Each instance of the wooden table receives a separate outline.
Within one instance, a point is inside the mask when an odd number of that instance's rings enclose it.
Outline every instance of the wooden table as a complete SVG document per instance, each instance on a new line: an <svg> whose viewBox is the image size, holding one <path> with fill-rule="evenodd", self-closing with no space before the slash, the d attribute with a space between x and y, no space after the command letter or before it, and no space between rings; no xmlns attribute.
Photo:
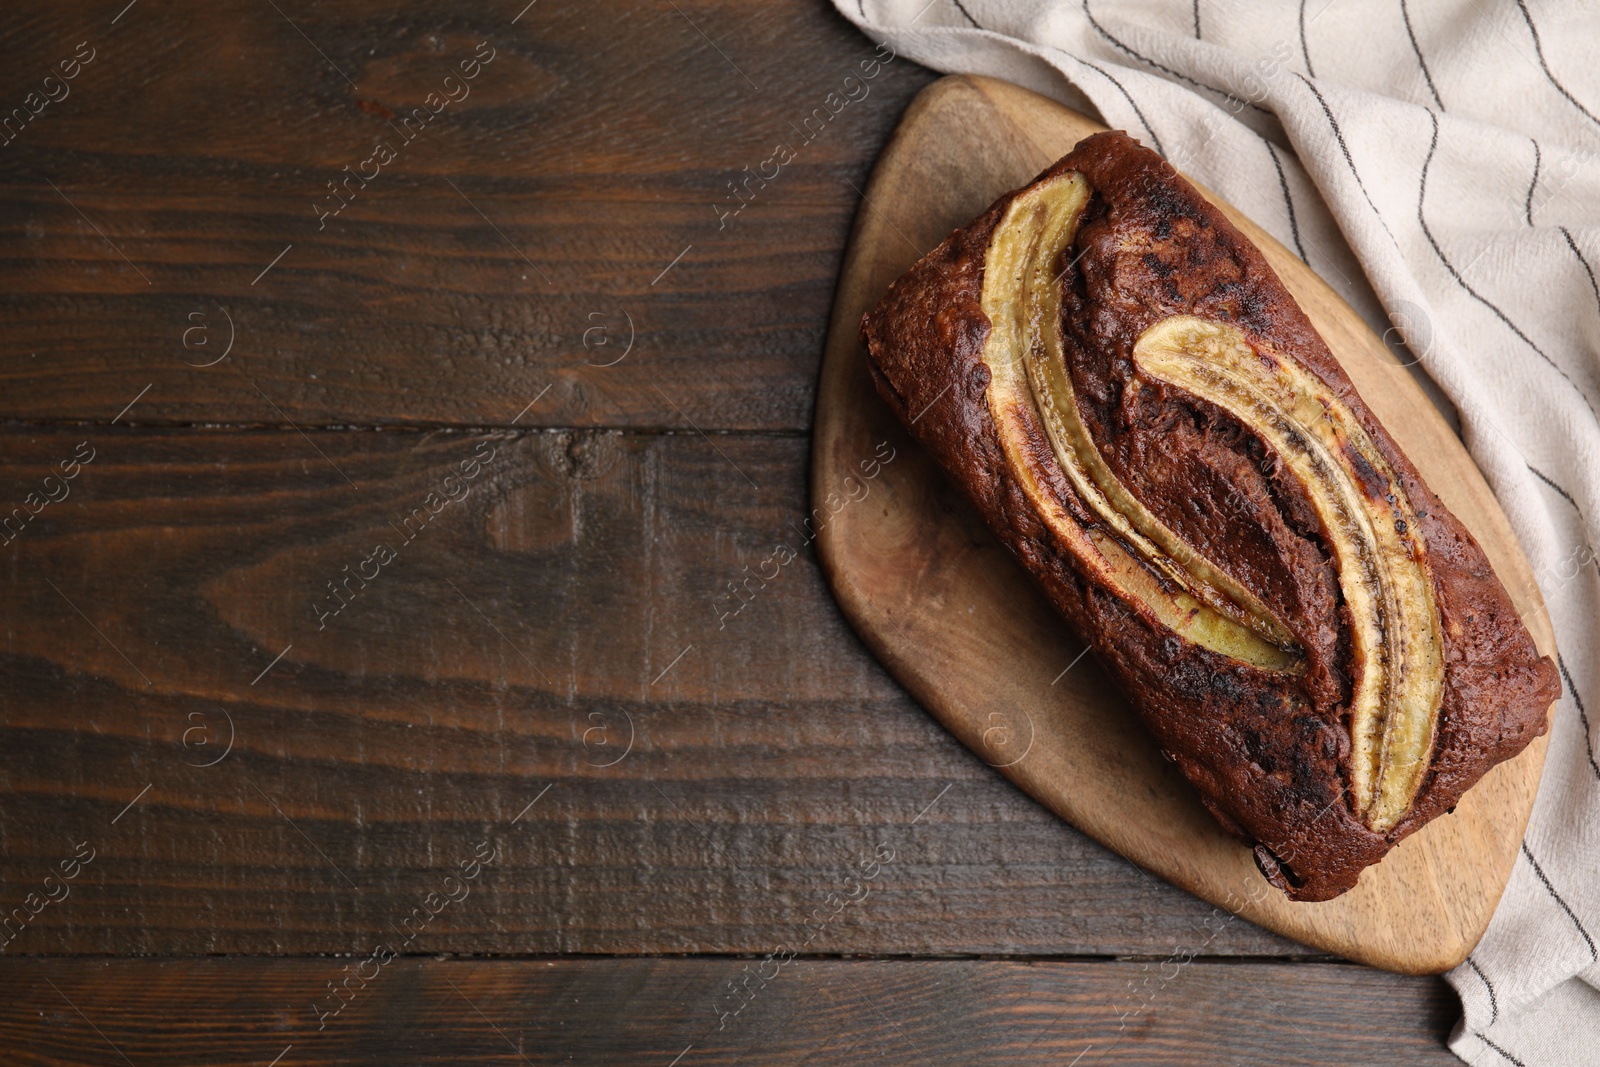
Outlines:
<svg viewBox="0 0 1600 1067"><path fill-rule="evenodd" d="M836 116L805 122L874 49L822 1L649 3L243 0L214 5L85 0L3 15L0 162L0 500L4 646L0 649L1 1061L32 1064L671 1063L1455 1063L1441 1043L1458 1010L1442 981L1399 978L1318 957L1155 881L1046 813L950 738L888 679L842 622L808 554L732 615L727 590L804 516L811 402L836 273L863 177L908 100L934 75L897 58ZM797 149L775 178L747 182L782 142Z"/></svg>

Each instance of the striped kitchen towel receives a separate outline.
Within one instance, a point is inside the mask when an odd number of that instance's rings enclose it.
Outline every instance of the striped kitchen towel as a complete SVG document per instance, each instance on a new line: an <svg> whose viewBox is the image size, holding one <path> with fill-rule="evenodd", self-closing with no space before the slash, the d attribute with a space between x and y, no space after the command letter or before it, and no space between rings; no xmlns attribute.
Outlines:
<svg viewBox="0 0 1600 1067"><path fill-rule="evenodd" d="M1590 525L1600 514L1600 151L1600 7L1571 0L1326 0L1248 4L1210 0L834 0L840 11L874 40L937 70L999 76L1086 110L1135 135L1255 219L1326 278L1382 335L1400 339L1458 411L1464 440L1496 492L1539 578L1558 637L1563 694L1554 712L1546 770L1519 860L1487 934L1464 966L1447 976L1465 1006L1450 1047L1469 1064L1600 1065L1600 766L1586 706L1600 710L1600 538Z"/></svg>

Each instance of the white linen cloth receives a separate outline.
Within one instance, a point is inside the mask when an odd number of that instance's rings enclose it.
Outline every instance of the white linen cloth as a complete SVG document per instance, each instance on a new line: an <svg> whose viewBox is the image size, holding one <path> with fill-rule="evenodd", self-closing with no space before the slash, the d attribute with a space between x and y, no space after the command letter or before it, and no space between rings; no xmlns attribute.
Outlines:
<svg viewBox="0 0 1600 1067"><path fill-rule="evenodd" d="M1309 263L1391 341L1398 336L1459 411L1464 440L1498 496L1536 572L1557 633L1563 684L1541 787L1520 857L1486 935L1464 965L1447 976L1465 1006L1450 1047L1469 1064L1600 1065L1600 767L1587 707L1600 715L1600 539L1591 525L1600 514L1600 112L1600 7L1571 0L1313 0L1275 4L1217 0L833 0L870 37L933 69L1001 77L1098 115L1137 137L1246 213Z"/></svg>

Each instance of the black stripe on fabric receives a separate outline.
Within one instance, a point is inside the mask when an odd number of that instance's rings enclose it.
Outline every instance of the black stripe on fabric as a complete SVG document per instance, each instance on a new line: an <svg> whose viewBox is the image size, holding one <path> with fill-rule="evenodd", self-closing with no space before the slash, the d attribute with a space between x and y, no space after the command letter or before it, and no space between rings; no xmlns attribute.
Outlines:
<svg viewBox="0 0 1600 1067"><path fill-rule="evenodd" d="M1573 389L1595 417L1600 421L1600 416L1587 396L1571 377L1532 341L1500 308L1476 291L1460 274L1445 255L1426 222L1423 209L1428 172L1437 147L1438 139L1438 119L1434 112L1425 109L1432 125L1432 134L1429 150L1423 166L1419 185L1418 220L1422 230L1439 259L1463 290L1494 313L1516 336L1559 374Z"/></svg>
<svg viewBox="0 0 1600 1067"><path fill-rule="evenodd" d="M1302 261L1307 261L1306 253L1302 244L1296 217L1296 213L1284 170L1272 142L1262 139L1276 168L1279 182L1285 201L1292 235L1297 252Z"/></svg>
<svg viewBox="0 0 1600 1067"><path fill-rule="evenodd" d="M1571 504L1575 510L1579 510L1581 519L1581 511L1571 494L1547 475L1530 464L1526 464L1528 469L1557 492Z"/></svg>
<svg viewBox="0 0 1600 1067"><path fill-rule="evenodd" d="M1089 0L1082 0L1083 11L1090 24L1101 37L1126 54L1198 89L1214 93L1229 99L1240 99L1231 93L1200 82L1137 52L1112 35L1094 18L1089 8ZM1263 114L1271 114L1269 110L1261 107L1253 102L1240 100L1246 105Z"/></svg>
<svg viewBox="0 0 1600 1067"><path fill-rule="evenodd" d="M1195 38L1198 40L1202 38L1199 0L1193 0L1193 17Z"/></svg>
<svg viewBox="0 0 1600 1067"><path fill-rule="evenodd" d="M1580 721L1584 728L1586 757L1596 778L1600 780L1600 764L1596 761L1591 727L1582 698L1564 662L1558 651L1556 660L1560 674L1567 690L1571 695L1580 717ZM1547 475L1530 464L1526 464L1528 469L1565 499L1578 513L1581 521L1584 513L1571 494Z"/></svg>
<svg viewBox="0 0 1600 1067"><path fill-rule="evenodd" d="M1489 1039L1481 1032L1475 1032L1475 1036L1481 1041L1505 1059L1518 1067L1527 1067L1522 1061Z"/></svg>
<svg viewBox="0 0 1600 1067"><path fill-rule="evenodd" d="M981 24L968 12L961 0L953 0L954 4L963 16L976 28L982 28Z"/></svg>
<svg viewBox="0 0 1600 1067"><path fill-rule="evenodd" d="M1591 954L1591 960L1600 959L1594 942L1579 919L1556 890L1535 859L1524 840L1521 847L1522 854L1529 862L1532 868L1551 896L1574 924L1584 939Z"/></svg>
<svg viewBox="0 0 1600 1067"><path fill-rule="evenodd" d="M1600 766L1595 759L1590 725L1582 699L1564 663L1564 659L1558 653L1557 658L1558 668L1579 712L1585 735L1586 755L1596 778L1600 780Z"/></svg>
<svg viewBox="0 0 1600 1067"><path fill-rule="evenodd" d="M1159 137L1134 99L1120 82L1105 70L1094 63L1078 58L1078 62L1100 74L1113 84L1121 93L1130 105L1152 139L1156 151L1164 157L1166 154Z"/></svg>
<svg viewBox="0 0 1600 1067"><path fill-rule="evenodd" d="M1350 169L1372 212L1398 249L1398 243L1389 229L1386 222L1369 195L1361 178L1341 129L1324 97L1310 80L1296 72L1296 76L1311 90L1327 119ZM1435 133L1438 121L1435 119ZM1429 116L1433 116L1433 112L1428 111Z"/></svg>
<svg viewBox="0 0 1600 1067"><path fill-rule="evenodd" d="M1535 156L1533 173L1528 190L1525 205L1525 215L1527 222L1530 227L1534 225L1532 218L1532 203L1541 170L1542 160L1542 154L1538 141L1532 140Z"/></svg>
<svg viewBox="0 0 1600 1067"><path fill-rule="evenodd" d="M1315 76L1310 57L1307 42L1306 22L1305 17L1306 0L1301 0L1298 13L1300 42L1307 73L1313 77Z"/></svg>
<svg viewBox="0 0 1600 1067"><path fill-rule="evenodd" d="M1489 996L1491 1007L1491 1026L1498 1019L1498 1009L1497 998L1492 984L1482 969L1469 955L1466 962L1478 976L1485 986Z"/></svg>
<svg viewBox="0 0 1600 1067"><path fill-rule="evenodd" d="M1444 111L1444 106L1420 47L1412 25L1406 0L1400 0L1400 6L1403 18L1413 50L1416 56L1427 86L1439 109Z"/></svg>
<svg viewBox="0 0 1600 1067"><path fill-rule="evenodd" d="M1585 270L1591 285L1591 289L1595 296L1597 304L1597 309L1600 309L1600 284L1597 284L1595 273L1586 258L1576 244L1570 232L1566 227L1559 227L1569 247Z"/></svg>
<svg viewBox="0 0 1600 1067"><path fill-rule="evenodd" d="M1531 33L1540 64L1546 76L1554 87L1575 107L1585 115L1590 121L1600 125L1600 120L1573 96L1553 74L1542 50L1542 44L1539 33L1524 0L1515 0Z"/></svg>

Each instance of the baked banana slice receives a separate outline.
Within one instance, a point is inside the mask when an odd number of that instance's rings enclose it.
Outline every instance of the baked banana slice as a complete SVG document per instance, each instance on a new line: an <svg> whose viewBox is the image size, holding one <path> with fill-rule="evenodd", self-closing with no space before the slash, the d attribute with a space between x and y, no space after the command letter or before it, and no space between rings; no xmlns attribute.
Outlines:
<svg viewBox="0 0 1600 1067"><path fill-rule="evenodd" d="M1539 735L1559 686L1470 534L1446 511L1367 409L1321 339L1252 244L1156 156L1117 132L1090 138L1025 188L1006 196L904 275L862 324L875 378L885 398L967 492L989 523L1093 647L1223 826L1253 845L1264 874L1294 899L1321 900L1345 891L1400 838L1451 806L1482 774Z"/></svg>

